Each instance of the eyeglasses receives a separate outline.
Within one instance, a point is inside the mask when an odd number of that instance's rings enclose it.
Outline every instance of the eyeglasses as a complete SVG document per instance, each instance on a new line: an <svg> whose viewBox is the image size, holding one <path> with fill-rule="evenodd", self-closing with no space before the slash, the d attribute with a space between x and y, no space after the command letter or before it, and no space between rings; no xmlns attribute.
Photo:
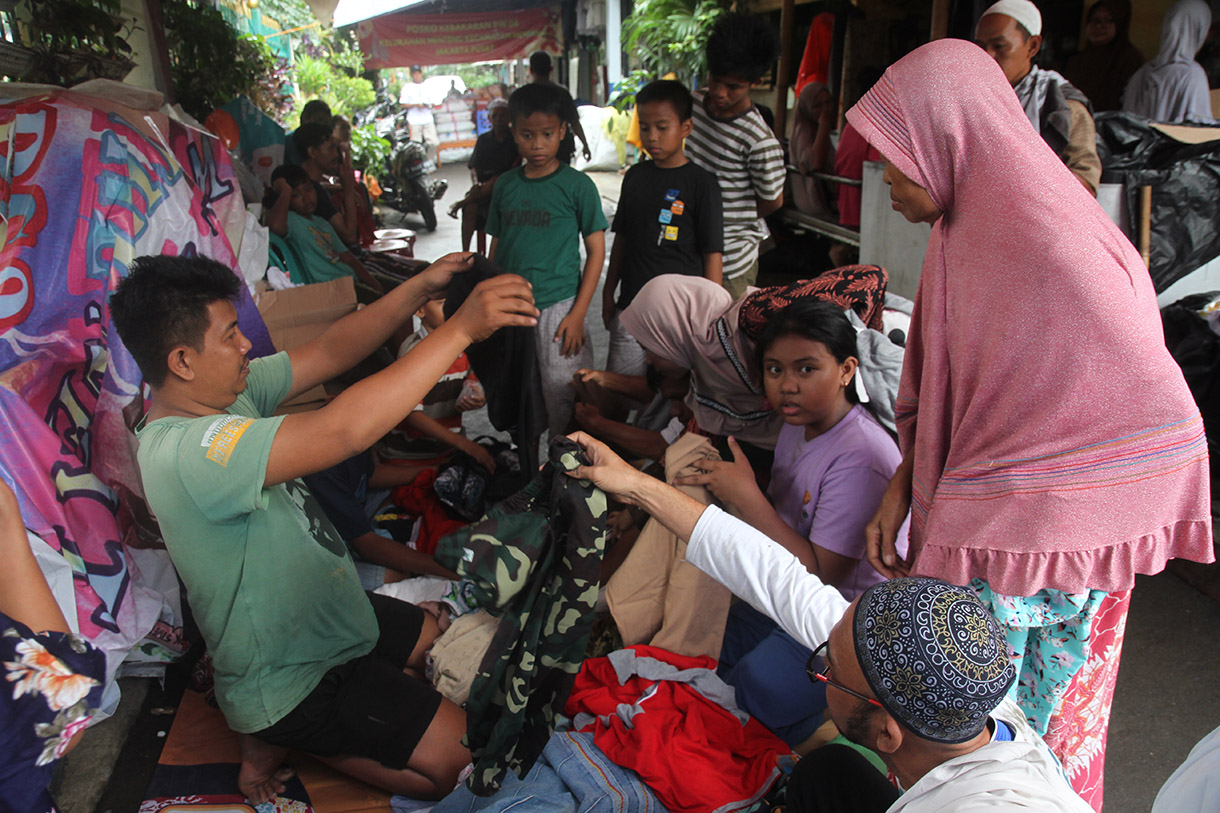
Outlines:
<svg viewBox="0 0 1220 813"><path fill-rule="evenodd" d="M829 664L822 654L827 648L829 642L827 641L817 647L812 653L806 665L806 671L810 680L824 683L880 708L885 708L877 699L869 697L830 679L827 675Z"/></svg>

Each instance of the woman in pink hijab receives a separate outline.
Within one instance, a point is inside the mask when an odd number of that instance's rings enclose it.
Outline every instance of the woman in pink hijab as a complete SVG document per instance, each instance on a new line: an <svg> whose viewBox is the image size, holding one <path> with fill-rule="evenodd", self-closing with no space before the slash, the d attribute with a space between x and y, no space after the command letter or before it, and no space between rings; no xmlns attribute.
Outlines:
<svg viewBox="0 0 1220 813"><path fill-rule="evenodd" d="M904 459L869 530L870 559L884 575L927 574L974 587L1006 628L1020 665L1015 699L1063 763L1077 792L1100 811L1105 735L1131 588L1137 573L1157 573L1173 557L1212 561L1208 460L1201 419L1179 369L1166 350L1152 283L1135 249L1031 127L998 65L971 42L945 39L925 45L896 63L847 115L849 121L886 159L893 206L910 220L934 223L915 303L897 407L898 428ZM910 560L896 554L892 540L910 508Z"/></svg>

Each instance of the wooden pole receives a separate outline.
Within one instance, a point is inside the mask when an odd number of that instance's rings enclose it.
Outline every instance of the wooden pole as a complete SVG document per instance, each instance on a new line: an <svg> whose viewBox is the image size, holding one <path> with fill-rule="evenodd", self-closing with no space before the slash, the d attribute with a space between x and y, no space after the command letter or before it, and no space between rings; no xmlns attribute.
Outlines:
<svg viewBox="0 0 1220 813"><path fill-rule="evenodd" d="M794 0L783 0L781 10L780 36L781 42L781 52L776 75L775 89L776 93L773 107L775 116L775 134L781 141L785 138L787 113L787 98L792 61L792 42L794 26Z"/></svg>
<svg viewBox="0 0 1220 813"><path fill-rule="evenodd" d="M168 53L167 39L164 28L160 0L145 0L147 15L149 41L153 52L151 56L154 61L153 71L157 89L163 93L167 104L173 104L176 100Z"/></svg>
<svg viewBox="0 0 1220 813"><path fill-rule="evenodd" d="M930 40L936 40L944 38L948 36L948 26L951 0L933 0L930 35Z"/></svg>

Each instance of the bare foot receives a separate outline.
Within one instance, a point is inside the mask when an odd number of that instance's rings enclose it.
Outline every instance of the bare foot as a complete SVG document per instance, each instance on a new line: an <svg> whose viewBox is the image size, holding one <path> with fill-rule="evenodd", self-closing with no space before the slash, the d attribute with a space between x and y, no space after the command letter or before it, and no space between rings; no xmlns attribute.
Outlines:
<svg viewBox="0 0 1220 813"><path fill-rule="evenodd" d="M296 772L282 764L287 752L286 748L270 745L248 734L242 734L241 739L241 754L242 760L238 778L239 791L250 801L256 805L268 801L286 790L285 783L293 777Z"/></svg>
<svg viewBox="0 0 1220 813"><path fill-rule="evenodd" d="M454 219L458 219L459 215L458 213L464 201L460 201L450 206L447 212L450 217Z"/></svg>

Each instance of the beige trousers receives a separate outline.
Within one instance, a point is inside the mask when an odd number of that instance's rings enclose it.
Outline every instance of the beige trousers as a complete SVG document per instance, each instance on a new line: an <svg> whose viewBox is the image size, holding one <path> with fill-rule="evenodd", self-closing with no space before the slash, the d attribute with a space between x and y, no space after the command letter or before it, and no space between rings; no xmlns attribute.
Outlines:
<svg viewBox="0 0 1220 813"><path fill-rule="evenodd" d="M625 645L649 644L686 656L706 655L719 659L731 594L726 588L685 560L686 543L651 518L643 528L631 552L607 585L606 598ZM695 473L694 462L701 459L721 459L706 437L688 433L677 440L666 452L665 478L671 485L675 478ZM705 504L712 502L711 495L702 486L677 486L681 490Z"/></svg>

